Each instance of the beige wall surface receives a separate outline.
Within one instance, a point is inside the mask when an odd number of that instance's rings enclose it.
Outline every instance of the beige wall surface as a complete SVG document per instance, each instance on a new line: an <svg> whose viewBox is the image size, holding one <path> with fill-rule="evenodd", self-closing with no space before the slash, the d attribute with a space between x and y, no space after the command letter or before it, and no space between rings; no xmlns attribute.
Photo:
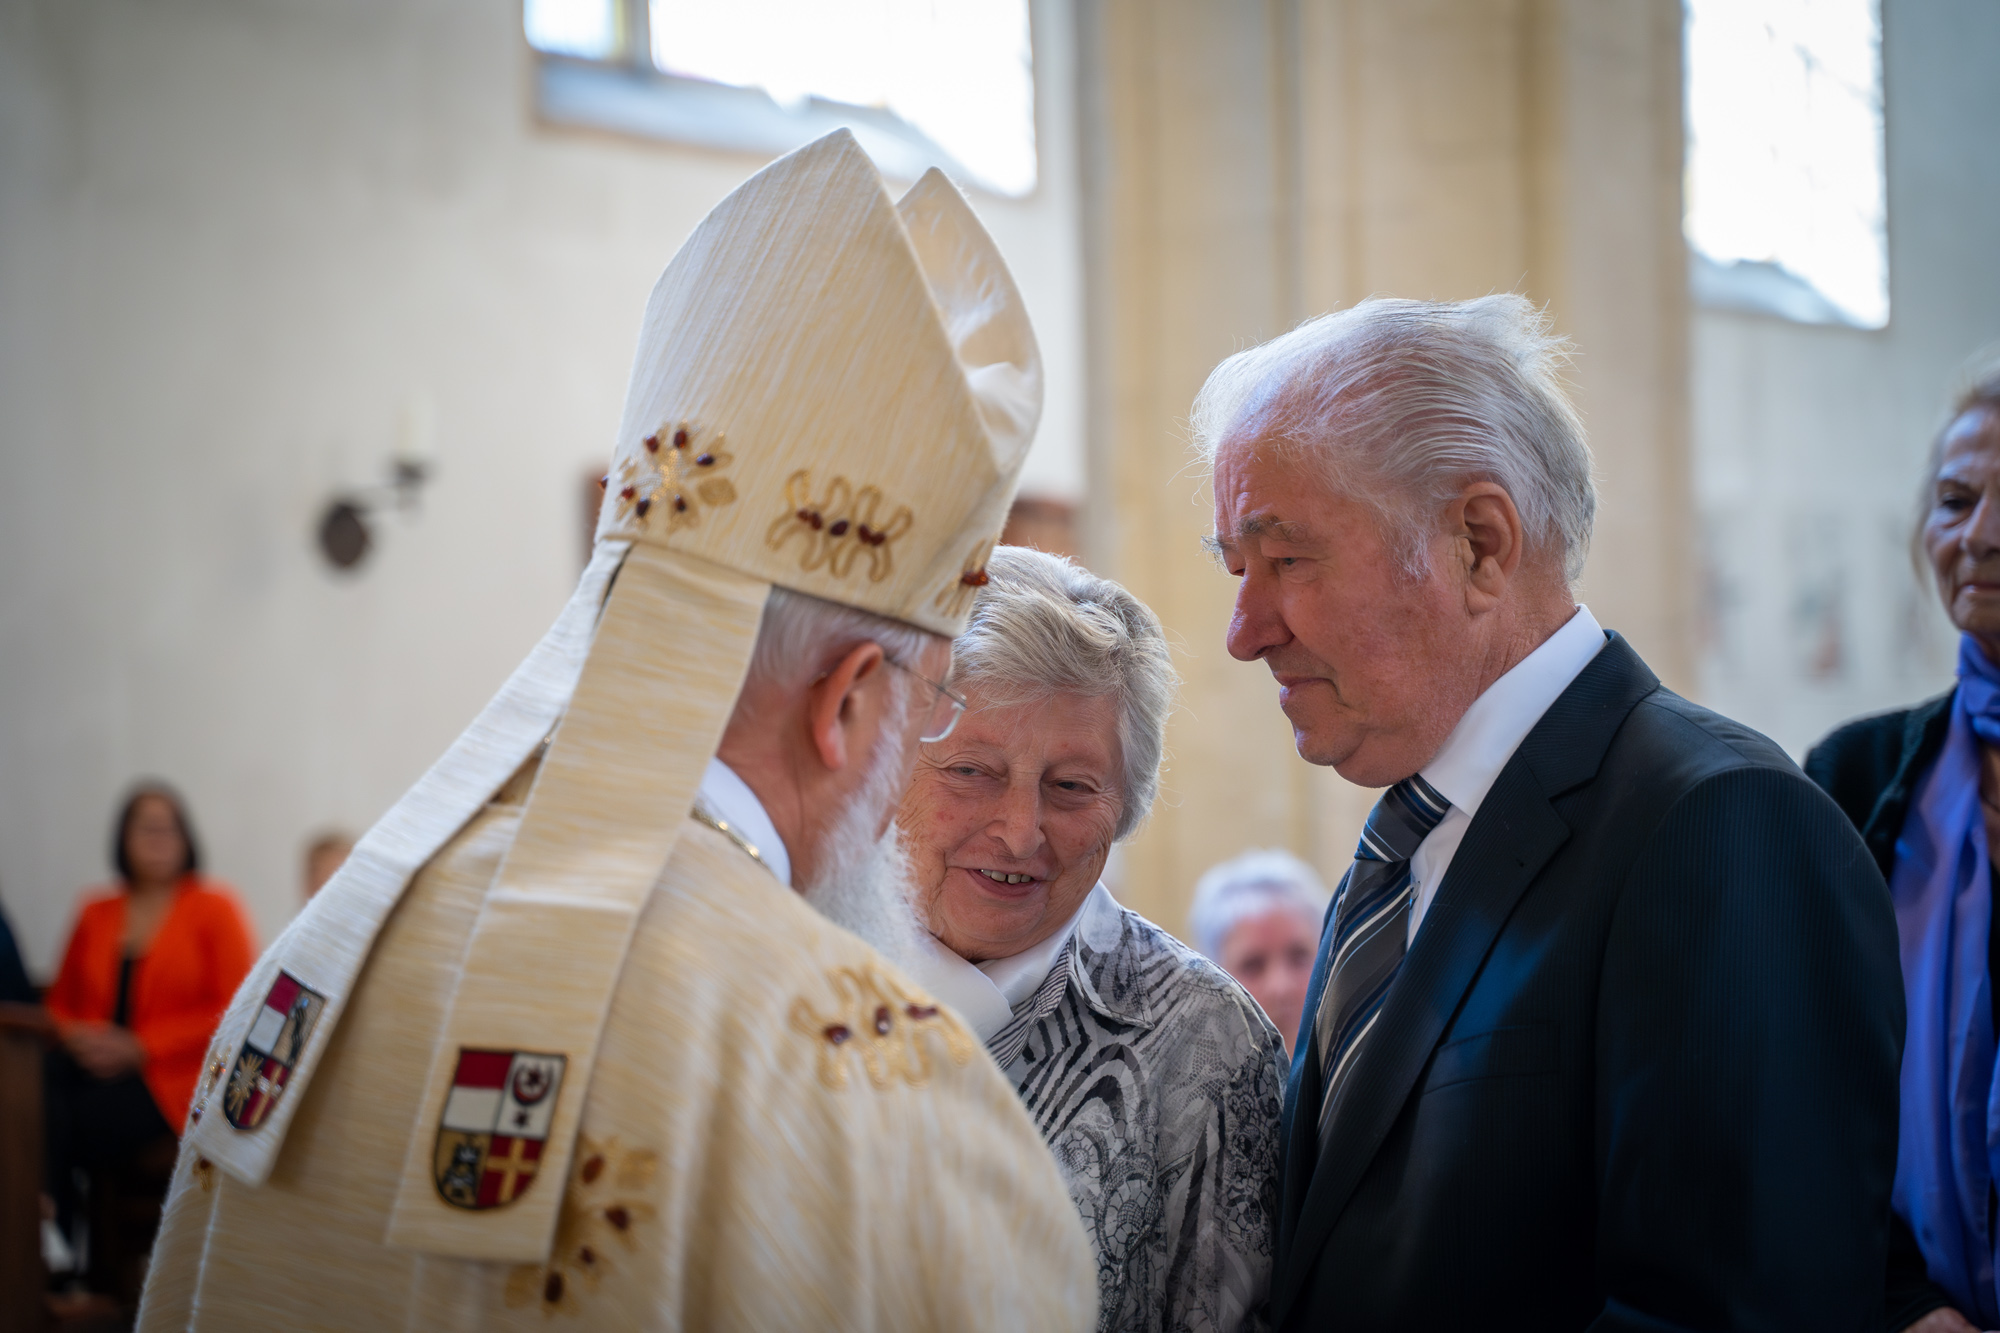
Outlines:
<svg viewBox="0 0 2000 1333"><path fill-rule="evenodd" d="M641 306L657 273L698 218L763 159L537 126L517 4L454 0L334 4L217 0L20 0L0 7L0 896L38 976L52 969L79 887L108 878L108 824L121 789L140 774L167 777L189 796L211 870L240 887L267 941L296 909L304 839L326 823L363 829L441 752L547 627L581 569L581 480L609 452ZM1069 24L1060 2L1035 7L1043 187L1023 202L973 196L1022 285L1047 361L1048 405L1030 474L1037 490L1072 496L1080 484L1083 383ZM380 522L376 550L356 576L333 575L310 544L318 513L335 489L380 482L390 455L413 436L436 460L419 511Z"/></svg>
<svg viewBox="0 0 2000 1333"><path fill-rule="evenodd" d="M1700 682L1702 700L1767 732L1797 755L1845 718L1912 703L1949 686L1956 640L1930 586L1911 569L1909 542L1926 456L1962 364L1981 348L2000 350L2000 174L1993 171L1991 146L2000 128L2000 90L1990 67L2000 44L2000 9L1979 0L1883 0L1883 40L1891 307L1888 328L1872 331L1795 324L1771 317L1700 309L1693 321L1693 440L1703 559Z"/></svg>
<svg viewBox="0 0 2000 1333"><path fill-rule="evenodd" d="M1265 667L1231 661L1221 643L1234 585L1198 548L1212 520L1200 470L1191 466L1185 421L1194 394L1215 362L1300 320L1373 294L1448 300L1517 289L1546 304L1579 353L1571 375L1602 474L1602 517L1582 593L1602 622L1625 633L1671 684L1691 677L1685 433L1685 262L1680 237L1680 9L1673 1L1291 0L1218 6L1199 0L1083 0L1080 33L1095 474L1087 532L1090 559L1154 604L1176 638L1187 690L1172 729L1160 811L1126 852L1118 873L1122 897L1177 930L1194 880L1208 864L1254 845L1285 845L1315 861L1331 883L1344 869L1373 796L1297 759Z"/></svg>

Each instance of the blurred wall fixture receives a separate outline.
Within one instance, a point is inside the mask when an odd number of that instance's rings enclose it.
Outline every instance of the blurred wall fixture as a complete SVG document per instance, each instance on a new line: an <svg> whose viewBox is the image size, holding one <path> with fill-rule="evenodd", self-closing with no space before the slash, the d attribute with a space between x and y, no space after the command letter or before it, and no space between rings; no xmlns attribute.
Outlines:
<svg viewBox="0 0 2000 1333"><path fill-rule="evenodd" d="M331 498L322 512L317 531L319 549L333 568L345 571L357 569L374 544L368 516L390 508L402 514L416 508L421 489L431 476L431 464L419 458L403 457L391 461L387 484L341 492Z"/></svg>

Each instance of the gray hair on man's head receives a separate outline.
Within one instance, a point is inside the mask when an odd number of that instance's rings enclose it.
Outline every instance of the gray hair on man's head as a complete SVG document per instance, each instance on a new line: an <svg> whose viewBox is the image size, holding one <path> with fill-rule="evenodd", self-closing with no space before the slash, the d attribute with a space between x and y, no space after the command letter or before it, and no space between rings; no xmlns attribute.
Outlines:
<svg viewBox="0 0 2000 1333"><path fill-rule="evenodd" d="M1122 753L1121 810L1114 838L1126 838L1147 816L1157 793L1166 723L1178 681L1158 618L1118 583L1093 574L1065 558L1022 547L998 547L986 562L987 583L975 597L967 629L954 643L953 680L991 704L1006 705L1033 702L1055 695L1116 696L1120 703L1118 734Z"/></svg>
<svg viewBox="0 0 2000 1333"><path fill-rule="evenodd" d="M834 665L847 652L863 641L877 642L892 661L908 667L939 637L909 624L846 605L774 586L767 599L748 673L750 679L788 687L803 685Z"/></svg>
<svg viewBox="0 0 2000 1333"><path fill-rule="evenodd" d="M1189 923L1196 947L1204 956L1217 961L1231 932L1244 920L1281 908L1295 910L1314 924L1322 920L1331 897L1317 874L1302 860L1288 852L1274 849L1249 851L1211 867L1198 882L1189 912Z"/></svg>
<svg viewBox="0 0 2000 1333"><path fill-rule="evenodd" d="M1210 462L1225 442L1258 437L1302 450L1324 467L1333 489L1373 508L1411 577L1427 573L1429 544L1439 510L1469 482L1490 481L1506 489L1521 517L1530 549L1557 554L1566 580L1579 578L1588 550L1597 500L1582 424L1560 381L1569 348L1542 311L1517 293L1457 302L1431 302L1378 298L1308 321L1290 332L1224 360L1211 374L1193 405L1196 446Z"/></svg>

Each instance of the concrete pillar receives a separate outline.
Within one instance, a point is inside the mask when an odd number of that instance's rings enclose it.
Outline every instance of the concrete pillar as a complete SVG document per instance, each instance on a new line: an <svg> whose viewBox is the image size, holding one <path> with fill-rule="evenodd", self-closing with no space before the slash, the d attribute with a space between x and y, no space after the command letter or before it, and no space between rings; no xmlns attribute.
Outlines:
<svg viewBox="0 0 2000 1333"><path fill-rule="evenodd" d="M1298 759L1266 669L1230 660L1221 642L1235 583L1198 546L1211 525L1210 497L1188 450L1187 409L1210 368L1233 351L1372 293L1446 300L1517 289L1545 303L1579 350L1572 376L1598 458L1604 504L1583 594L1605 625L1622 630L1671 684L1689 679L1690 570L1685 435L1685 264L1680 231L1680 8L1673 0L1079 0L1077 13L1091 365L1091 495L1084 518L1085 558L1154 606L1176 639L1184 702L1171 727L1160 806L1119 867L1125 900L1170 928L1182 929L1192 882L1207 865L1252 845L1290 846L1337 880L1373 795Z"/></svg>

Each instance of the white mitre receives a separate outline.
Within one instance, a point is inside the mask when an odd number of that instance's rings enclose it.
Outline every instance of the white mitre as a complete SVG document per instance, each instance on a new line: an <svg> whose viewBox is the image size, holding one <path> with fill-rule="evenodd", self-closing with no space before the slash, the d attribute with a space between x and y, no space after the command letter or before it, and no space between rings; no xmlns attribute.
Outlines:
<svg viewBox="0 0 2000 1333"><path fill-rule="evenodd" d="M772 164L722 201L683 244L654 289L645 313L591 564L559 622L449 751L358 844L343 869L261 959L221 1023L190 1133L196 1151L248 1185L266 1179L380 928L415 874L542 744L548 746L516 836L484 899L436 1052L389 1233L390 1243L465 1258L531 1262L548 1254L562 1191L528 1191L506 1208L458 1211L436 1207L432 1143L449 1098L479 1092L455 1085L460 1052L517 1052L511 1091L531 1097L542 1174L566 1179L602 1020L644 902L669 858L744 678L769 590L775 584L955 636L1005 517L1041 406L1040 360L1022 302L998 252L955 188L933 170L897 203L844 129ZM224 1071L233 1095L207 1107Z"/></svg>

